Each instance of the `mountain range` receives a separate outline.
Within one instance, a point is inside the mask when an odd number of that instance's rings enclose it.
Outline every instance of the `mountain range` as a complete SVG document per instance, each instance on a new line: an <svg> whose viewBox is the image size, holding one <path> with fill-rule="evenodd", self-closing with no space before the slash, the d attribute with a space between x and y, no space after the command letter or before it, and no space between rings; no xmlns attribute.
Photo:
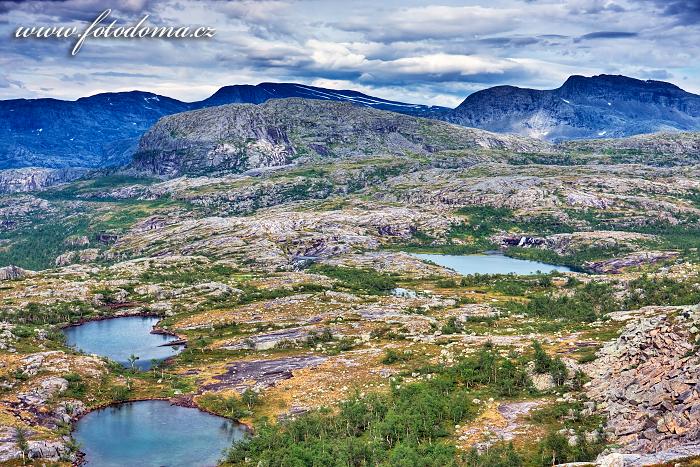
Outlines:
<svg viewBox="0 0 700 467"><path fill-rule="evenodd" d="M34 166L55 168L68 167L98 168L123 165L129 161L142 134L161 117L181 112L232 103L260 104L275 98L301 98L351 102L361 106L416 115L422 115L448 110L444 108L402 103L373 97L354 91L339 91L289 83L263 83L255 86L241 85L223 87L210 97L202 101L188 103L152 93L137 91L99 94L70 101L51 99L20 99L0 101L0 169Z"/></svg>
<svg viewBox="0 0 700 467"><path fill-rule="evenodd" d="M691 131L700 129L700 96L689 93L670 83L650 80L645 81L622 76L601 75L593 77L572 76L559 88L552 90L539 90L505 86L497 86L471 94L455 109L442 115L444 119L457 124L500 132L516 133L551 141L605 137L612 138L664 131Z"/></svg>
<svg viewBox="0 0 700 467"><path fill-rule="evenodd" d="M0 169L27 167L72 167L98 168L126 165L137 150L140 137L162 117L178 113L233 103L261 104L271 99L292 98L347 102L359 106L445 121L459 125L503 133L513 133L550 141L587 138L618 137L662 131L687 131L700 130L700 96L689 93L670 83L639 80L622 76L601 75L592 77L572 76L557 90L540 90L503 86L493 87L470 95L455 109L391 101L348 90L336 90L291 83L264 83L257 85L239 85L223 87L207 99L189 103L151 93L137 91L99 94L70 101L51 99L19 99L0 101Z"/></svg>

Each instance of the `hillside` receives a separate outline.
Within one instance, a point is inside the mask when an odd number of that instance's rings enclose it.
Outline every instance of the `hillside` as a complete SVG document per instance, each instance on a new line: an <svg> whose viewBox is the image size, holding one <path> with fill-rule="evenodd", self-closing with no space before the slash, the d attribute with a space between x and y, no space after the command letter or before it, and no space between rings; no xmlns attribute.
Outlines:
<svg viewBox="0 0 700 467"><path fill-rule="evenodd" d="M335 101L346 101L359 105L411 114L423 114L437 108L384 100L353 91L340 91L289 83L263 83L255 86L241 85L224 87L205 100L190 103L151 93L137 91L98 94L73 101L50 99L20 99L0 101L0 169L37 166L54 168L67 167L100 168L123 165L129 161L141 135L161 117L185 111L232 103L246 103L259 104L273 98L299 97Z"/></svg>
<svg viewBox="0 0 700 467"><path fill-rule="evenodd" d="M592 77L572 76L559 88L551 90L539 90L506 86L499 86L479 91L469 96L456 109L441 115L447 120L457 124L500 132L515 133L548 140L558 140L605 137L610 138L663 131L691 131L700 129L700 96L685 91L670 83L649 80L645 81L622 76L601 75Z"/></svg>
<svg viewBox="0 0 700 467"><path fill-rule="evenodd" d="M163 118L144 135L128 169L142 173L170 176L225 170L235 172L279 166L310 158L335 158L386 153L393 154L427 154L439 151L475 148L506 149L513 151L547 151L548 144L533 139L490 133L485 131L460 127L442 122L357 106L349 103L343 103L292 98L269 101L263 105L235 104L183 113Z"/></svg>

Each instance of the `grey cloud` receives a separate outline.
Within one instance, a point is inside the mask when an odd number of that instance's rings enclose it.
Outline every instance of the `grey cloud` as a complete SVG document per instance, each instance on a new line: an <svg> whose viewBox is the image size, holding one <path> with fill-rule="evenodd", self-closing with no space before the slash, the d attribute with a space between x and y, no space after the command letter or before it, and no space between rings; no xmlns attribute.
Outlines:
<svg viewBox="0 0 700 467"><path fill-rule="evenodd" d="M662 13L662 14L673 18L678 23L684 25L690 25L697 26L700 21L700 0L644 0L655 5Z"/></svg>
<svg viewBox="0 0 700 467"><path fill-rule="evenodd" d="M599 15L607 13L620 13L626 11L624 7L618 3L607 0L571 0L566 3L568 3L570 11L575 14Z"/></svg>
<svg viewBox="0 0 700 467"><path fill-rule="evenodd" d="M616 39L633 38L638 36L639 34L635 32L611 31L599 31L582 35L577 39L581 40L602 39Z"/></svg>
<svg viewBox="0 0 700 467"><path fill-rule="evenodd" d="M101 0L0 0L0 15L14 10L18 10L35 15L39 18L54 18L60 21L89 21L94 19L98 14L106 9L112 9L116 14L120 13L124 16L130 17L134 15L140 15L145 12L153 12L159 0L123 0L118 2Z"/></svg>
<svg viewBox="0 0 700 467"><path fill-rule="evenodd" d="M93 76L103 77L124 78L160 78L160 76L155 74L135 73L121 72L109 71L107 72L95 72L90 74Z"/></svg>
<svg viewBox="0 0 700 467"><path fill-rule="evenodd" d="M377 21L376 15L369 16L363 15L330 24L342 30L363 33L369 40L390 43L394 42L436 39L450 39L469 38L479 35L499 33L513 30L521 20L514 13L518 10L492 8L477 6L455 6L428 5L421 7L404 8L393 11L383 16L382 21Z"/></svg>
<svg viewBox="0 0 700 467"><path fill-rule="evenodd" d="M642 78L657 80L669 80L674 76L665 69L653 69L651 70L639 70L638 75Z"/></svg>
<svg viewBox="0 0 700 467"><path fill-rule="evenodd" d="M488 45L500 47L521 47L536 44L540 42L539 38L533 37L492 37L488 38L480 39L479 42L483 44Z"/></svg>
<svg viewBox="0 0 700 467"><path fill-rule="evenodd" d="M0 88L10 88L12 87L21 89L25 89L25 84L20 81L11 79L3 75L0 75Z"/></svg>

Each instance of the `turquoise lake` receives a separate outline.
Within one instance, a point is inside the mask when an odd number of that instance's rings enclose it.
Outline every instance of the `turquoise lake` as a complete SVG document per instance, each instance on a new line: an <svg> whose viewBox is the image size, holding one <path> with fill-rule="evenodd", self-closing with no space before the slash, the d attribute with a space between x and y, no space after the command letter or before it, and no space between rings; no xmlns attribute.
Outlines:
<svg viewBox="0 0 700 467"><path fill-rule="evenodd" d="M88 322L77 326L68 327L63 330L68 345L89 354L95 354L107 357L127 367L131 364L127 361L132 354L139 357L135 364L141 370L150 369L153 360L159 361L177 354L183 349L183 345L175 346L166 345L176 340L174 336L152 333L153 328L160 319L156 317L133 316L114 318Z"/></svg>
<svg viewBox="0 0 700 467"><path fill-rule="evenodd" d="M224 450L245 436L246 432L242 426L233 421L206 413L197 409L175 406L166 401L155 400L126 403L90 412L77 422L73 435L85 456L86 465L100 467L121 467L128 466L151 467L200 467L215 466L223 457Z"/></svg>
<svg viewBox="0 0 700 467"><path fill-rule="evenodd" d="M569 267L552 265L535 261L512 258L499 254L446 255L434 254L413 254L413 256L423 260L427 260L444 267L450 268L463 275L478 274L505 274L528 275L534 274L538 272L547 273L554 271L570 271Z"/></svg>

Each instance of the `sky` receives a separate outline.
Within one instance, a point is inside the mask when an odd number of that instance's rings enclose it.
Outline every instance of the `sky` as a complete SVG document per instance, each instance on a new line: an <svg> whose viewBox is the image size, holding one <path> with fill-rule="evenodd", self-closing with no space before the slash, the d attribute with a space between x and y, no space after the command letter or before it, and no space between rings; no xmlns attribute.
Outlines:
<svg viewBox="0 0 700 467"><path fill-rule="evenodd" d="M34 0L12 1L0 0L0 99L49 97L71 99L103 92L145 90L187 101L204 99L224 85L267 82L295 82L337 89L353 89L386 99L454 107L473 91L504 84L543 89L558 88L570 75L621 74L642 79L667 80L691 92L700 93L700 0L499 0L481 1L425 0L261 0L251 1L195 0ZM70 54L75 39L14 39L17 26L77 26L81 31L106 8L112 8L112 19L127 27L148 14L150 26L207 26L217 29L213 39L146 39L122 40L89 38L76 56Z"/></svg>

